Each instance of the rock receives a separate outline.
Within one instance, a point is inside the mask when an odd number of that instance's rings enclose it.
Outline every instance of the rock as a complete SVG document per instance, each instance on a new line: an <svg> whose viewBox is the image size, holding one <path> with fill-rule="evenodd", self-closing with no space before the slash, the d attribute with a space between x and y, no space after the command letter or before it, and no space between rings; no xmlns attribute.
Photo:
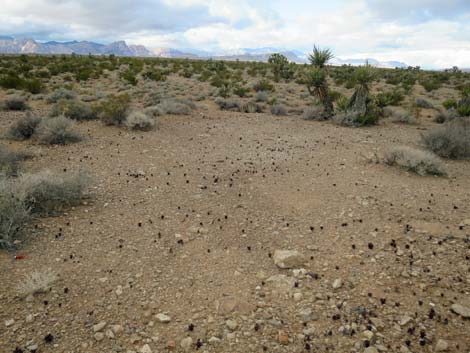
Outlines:
<svg viewBox="0 0 470 353"><path fill-rule="evenodd" d="M227 315L236 312L247 315L254 311L257 307L247 302L234 297L226 297L221 300L216 302L216 308L219 313L223 315Z"/></svg>
<svg viewBox="0 0 470 353"><path fill-rule="evenodd" d="M368 330L362 332L362 337L365 339L370 341L374 337L374 333L372 331Z"/></svg>
<svg viewBox="0 0 470 353"><path fill-rule="evenodd" d="M273 258L275 264L280 268L284 269L297 268L301 267L305 262L305 258L300 252L292 250L275 250Z"/></svg>
<svg viewBox="0 0 470 353"><path fill-rule="evenodd" d="M238 323L234 320L227 320L226 322L226 326L232 331L236 330L238 326Z"/></svg>
<svg viewBox="0 0 470 353"><path fill-rule="evenodd" d="M105 336L102 332L98 332L94 334L94 336L95 340L99 342L100 341L102 341L105 337Z"/></svg>
<svg viewBox="0 0 470 353"><path fill-rule="evenodd" d="M32 352L36 352L38 349L38 345L33 343L31 344L30 344L26 347L28 350Z"/></svg>
<svg viewBox="0 0 470 353"><path fill-rule="evenodd" d="M302 293L298 292L296 293L294 293L293 297L294 301L298 302L302 300L303 296Z"/></svg>
<svg viewBox="0 0 470 353"><path fill-rule="evenodd" d="M335 279L332 285L333 289L336 289L334 290L341 288L343 284L341 279Z"/></svg>
<svg viewBox="0 0 470 353"><path fill-rule="evenodd" d="M193 339L190 337L186 337L180 341L180 345L183 350L185 351L189 351L190 350L193 343Z"/></svg>
<svg viewBox="0 0 470 353"><path fill-rule="evenodd" d="M279 274L280 275L276 275L269 277L265 282L270 284L277 289L285 292L289 291L293 289L296 281L294 278Z"/></svg>
<svg viewBox="0 0 470 353"><path fill-rule="evenodd" d="M289 339L288 335L284 330L283 332L282 330L278 332L278 342L283 345L287 345L289 343Z"/></svg>
<svg viewBox="0 0 470 353"><path fill-rule="evenodd" d="M221 340L217 337L213 336L209 338L208 343L212 345L216 345L216 344L220 343Z"/></svg>
<svg viewBox="0 0 470 353"><path fill-rule="evenodd" d="M467 319L470 318L470 308L464 306L459 304L454 304L451 306L451 310L455 313Z"/></svg>
<svg viewBox="0 0 470 353"><path fill-rule="evenodd" d="M4 322L6 327L8 327L12 326L15 322L15 320L13 319L8 319L10 320L5 320L5 322Z"/></svg>
<svg viewBox="0 0 470 353"><path fill-rule="evenodd" d="M449 346L448 342L442 339L439 339L436 344L435 349L436 352L447 351L449 347Z"/></svg>
<svg viewBox="0 0 470 353"><path fill-rule="evenodd" d="M368 347L364 350L364 353L379 353L379 351L377 350L378 349L372 346Z"/></svg>
<svg viewBox="0 0 470 353"><path fill-rule="evenodd" d="M399 324L400 326L404 326L408 324L408 323L412 321L412 318L408 316L404 316L400 321Z"/></svg>
<svg viewBox="0 0 470 353"><path fill-rule="evenodd" d="M117 335L118 334L122 332L123 332L123 327L120 325L113 325L111 328L112 332Z"/></svg>
<svg viewBox="0 0 470 353"><path fill-rule="evenodd" d="M102 331L105 327L108 324L104 321L101 322L93 326L93 332L97 333L98 332Z"/></svg>
<svg viewBox="0 0 470 353"><path fill-rule="evenodd" d="M168 316L168 315L161 313L160 313L156 315L156 318L159 322L164 323L169 323L171 321L171 317Z"/></svg>
<svg viewBox="0 0 470 353"><path fill-rule="evenodd" d="M146 344L140 349L140 353L152 353L152 351L149 345L147 344Z"/></svg>
<svg viewBox="0 0 470 353"><path fill-rule="evenodd" d="M172 350L176 348L176 342L173 340L169 340L168 342L167 340L166 347L170 350Z"/></svg>

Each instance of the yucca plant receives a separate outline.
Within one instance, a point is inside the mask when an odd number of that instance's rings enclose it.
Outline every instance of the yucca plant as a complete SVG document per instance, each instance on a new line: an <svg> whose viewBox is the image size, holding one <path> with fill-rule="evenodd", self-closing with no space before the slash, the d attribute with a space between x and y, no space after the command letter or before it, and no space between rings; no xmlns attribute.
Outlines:
<svg viewBox="0 0 470 353"><path fill-rule="evenodd" d="M313 53L309 55L309 60L314 67L306 74L305 81L308 90L311 95L318 98L324 107L324 112L323 117L326 119L330 118L333 114L333 101L330 96L327 79L327 74L325 68L324 68L328 61L334 57L330 49L322 49L314 45Z"/></svg>
<svg viewBox="0 0 470 353"><path fill-rule="evenodd" d="M334 56L331 50L327 48L323 49L314 45L313 51L309 56L309 60L312 65L319 68L324 68L324 67L328 62L329 61L334 58Z"/></svg>

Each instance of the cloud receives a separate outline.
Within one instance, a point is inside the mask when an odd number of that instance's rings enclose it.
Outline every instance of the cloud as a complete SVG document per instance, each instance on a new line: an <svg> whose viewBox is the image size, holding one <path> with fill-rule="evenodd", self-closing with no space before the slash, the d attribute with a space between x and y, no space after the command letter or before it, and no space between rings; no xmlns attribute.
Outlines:
<svg viewBox="0 0 470 353"><path fill-rule="evenodd" d="M398 60L427 67L470 66L470 42L468 36L470 32L470 0L446 0L444 5L441 0L331 0L327 2L315 0L112 0L3 0L0 16L0 33L31 37L42 40L61 40L82 39L106 42L123 39L136 44L143 44L151 48L160 46L218 51L224 51L247 47L274 47L309 51L314 44L331 47L337 55L344 58L349 57L368 56L383 60Z"/></svg>
<svg viewBox="0 0 470 353"><path fill-rule="evenodd" d="M437 19L457 19L462 17L462 15L470 11L470 1L466 0L407 0L367 0L366 4L373 13L383 19L401 22L422 22Z"/></svg>

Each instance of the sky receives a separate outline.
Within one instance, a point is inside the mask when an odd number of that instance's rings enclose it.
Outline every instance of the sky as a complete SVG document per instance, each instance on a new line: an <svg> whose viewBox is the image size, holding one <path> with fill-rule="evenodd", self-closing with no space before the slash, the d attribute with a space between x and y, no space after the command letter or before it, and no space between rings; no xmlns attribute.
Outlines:
<svg viewBox="0 0 470 353"><path fill-rule="evenodd" d="M470 67L470 0L250 0L34 0L1 0L0 19L0 35L10 35L17 38L27 37L43 41L89 40L105 43L123 39L132 44L142 44L152 49L161 47L186 48L222 53L235 51L240 48L253 48L270 47L310 52L314 44L331 48L338 58L373 58L383 61L393 60L425 68Z"/></svg>

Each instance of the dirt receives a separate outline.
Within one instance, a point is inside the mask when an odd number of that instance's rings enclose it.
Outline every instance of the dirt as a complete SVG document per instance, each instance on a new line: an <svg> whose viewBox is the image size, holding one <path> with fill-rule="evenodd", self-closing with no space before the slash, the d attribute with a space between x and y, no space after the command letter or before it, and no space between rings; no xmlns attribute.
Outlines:
<svg viewBox="0 0 470 353"><path fill-rule="evenodd" d="M79 144L57 147L39 147L29 142L7 143L13 148L35 151L36 157L26 163L29 170L49 169L62 173L84 168L94 177L89 199L82 205L55 217L37 220L15 252L0 251L1 284L0 293L0 352L38 351L43 352L153 352L179 351L224 352L376 352L433 352L439 339L447 341L450 353L470 351L470 322L450 310L452 303L470 307L470 224L464 222L470 218L469 161L446 161L450 177L423 177L373 161L388 147L396 145L418 146L420 133L435 125L425 117L417 127L386 122L371 128L352 129L325 122L304 121L298 114L280 118L267 114L245 114L220 111L207 99L189 116L161 116L158 131L136 132L91 122L79 123L78 128L89 137ZM28 273L50 270L59 275L49 291L24 299L18 295L18 285ZM304 270L280 269L274 263L272 256L277 249L298 250L306 259ZM1 112L2 130L20 113ZM157 315L163 313L171 317L168 323L159 322ZM107 323L103 328L94 327L101 322ZM26 258L14 260L19 253Z"/></svg>

